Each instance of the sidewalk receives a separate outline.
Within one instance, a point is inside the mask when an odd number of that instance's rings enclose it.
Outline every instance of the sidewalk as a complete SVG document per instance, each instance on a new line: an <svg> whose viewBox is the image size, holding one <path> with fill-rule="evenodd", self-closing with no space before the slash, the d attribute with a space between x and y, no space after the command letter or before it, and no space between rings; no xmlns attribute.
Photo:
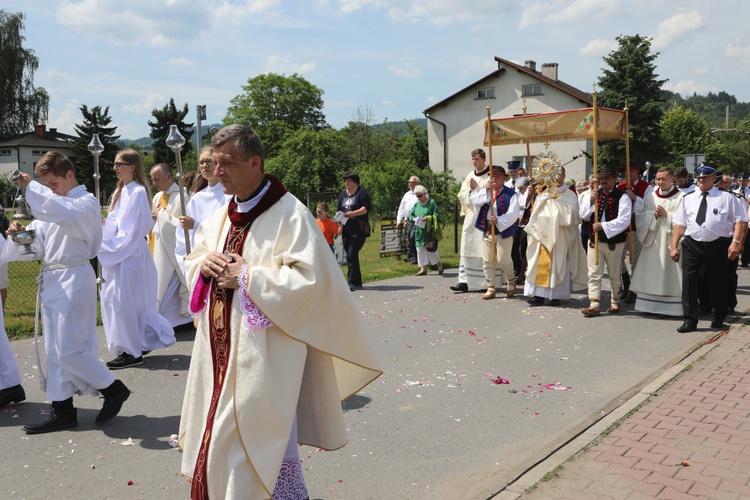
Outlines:
<svg viewBox="0 0 750 500"><path fill-rule="evenodd" d="M525 475L494 498L569 498L573 499L690 498L733 499L750 498L750 325L736 324L722 337L699 349L682 363L682 372L669 373L634 396L636 406L639 397L643 399L642 406L626 408L624 417L590 429L570 444L580 450L582 443L591 442L581 451L564 450Z"/></svg>

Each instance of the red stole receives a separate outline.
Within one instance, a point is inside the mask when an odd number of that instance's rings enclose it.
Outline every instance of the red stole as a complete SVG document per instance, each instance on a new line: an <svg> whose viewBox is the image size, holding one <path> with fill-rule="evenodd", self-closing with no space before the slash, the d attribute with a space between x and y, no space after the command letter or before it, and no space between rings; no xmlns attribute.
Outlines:
<svg viewBox="0 0 750 500"><path fill-rule="evenodd" d="M209 300L209 334L213 363L213 389L204 432L199 451L191 486L190 499L195 500L208 500L207 467L207 458L215 415L228 364L231 337L230 332L231 325L230 320L234 290L217 287L214 283L211 287L211 294ZM228 215L231 225L222 249L231 253L242 254L243 247L253 221L277 202L287 191L278 179L266 173L266 178L272 183L257 205L248 212L242 213L237 212L237 203L232 199L228 206Z"/></svg>

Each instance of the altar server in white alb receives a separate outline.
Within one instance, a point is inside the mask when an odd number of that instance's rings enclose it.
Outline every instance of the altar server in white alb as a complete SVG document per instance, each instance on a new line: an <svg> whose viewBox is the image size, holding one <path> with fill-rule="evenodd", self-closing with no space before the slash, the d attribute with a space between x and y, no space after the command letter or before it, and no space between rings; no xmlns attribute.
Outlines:
<svg viewBox="0 0 750 500"><path fill-rule="evenodd" d="M167 319L174 328L193 322L188 310L189 294L183 271L176 254L176 230L180 228L179 219L182 215L182 207L178 185L174 182L170 167L165 163L159 163L150 170L151 179L155 188L159 190L152 200L152 215L154 222L149 241L157 271L157 299L159 306L159 313ZM184 202L188 204L189 196L183 189Z"/></svg>
<svg viewBox="0 0 750 500"><path fill-rule="evenodd" d="M180 223L176 229L176 253L178 262L184 275L184 258L187 253L184 228L188 229L191 250L194 247L196 230L200 223L220 208L227 205L232 196L224 194L221 183L214 173L213 148L209 146L203 148L199 156L199 173L207 182L207 186L192 195L186 207L186 216L179 216Z"/></svg>
<svg viewBox="0 0 750 500"><path fill-rule="evenodd" d="M179 444L183 450L181 471L191 478L191 499L303 499L308 497L298 453L298 442L332 451L347 444L347 433L340 402L363 388L381 374L359 310L332 253L309 210L274 177L264 174L264 149L260 139L250 126L230 125L213 136L215 170L226 193L234 195L227 208L216 212L198 227L194 249L185 263L192 289L191 310L200 315L183 405Z"/></svg>
<svg viewBox="0 0 750 500"><path fill-rule="evenodd" d="M20 403L26 399L25 392L21 384L21 378L17 362L6 332L4 326L3 308L0 307L0 410L12 403ZM0 236L0 254L5 245L5 239Z"/></svg>
<svg viewBox="0 0 750 500"><path fill-rule="evenodd" d="M51 410L42 422L25 425L24 430L29 434L39 434L77 426L77 410L73 404L73 395L104 395L103 407L95 419L95 424L103 424L115 418L130 394L128 388L109 371L98 358L98 345L96 329L97 295L95 272L90 262L99 249L102 239L100 206L95 197L77 182L73 166L68 158L56 152L48 152L36 163L35 172L43 184L35 181L28 174L22 173L17 181L26 191L26 200L35 218L26 228L35 230L35 237L31 247L35 255L24 254L25 246L14 243L9 236L2 254L1 261L41 259L40 297L46 370L46 399L51 401ZM8 232L19 232L25 229L20 223L14 222Z"/></svg>
<svg viewBox="0 0 750 500"><path fill-rule="evenodd" d="M682 300L682 272L679 263L673 261L670 255L673 231L673 217L681 202L684 195L677 186L672 186L674 176L670 167L660 167L655 176L656 189L645 196L635 215L637 236L642 246L639 259L633 275L631 291L637 294L635 310L643 312L680 317L683 313Z"/></svg>
<svg viewBox="0 0 750 500"><path fill-rule="evenodd" d="M141 364L143 355L153 350L170 346L175 342L174 331L168 320L159 314L157 303L157 271L146 241L153 224L149 195L141 158L137 150L125 149L117 154L114 165L118 180L105 224L102 246L98 255L102 268L101 309L102 319L110 353L118 357L106 363L110 369L119 369Z"/></svg>

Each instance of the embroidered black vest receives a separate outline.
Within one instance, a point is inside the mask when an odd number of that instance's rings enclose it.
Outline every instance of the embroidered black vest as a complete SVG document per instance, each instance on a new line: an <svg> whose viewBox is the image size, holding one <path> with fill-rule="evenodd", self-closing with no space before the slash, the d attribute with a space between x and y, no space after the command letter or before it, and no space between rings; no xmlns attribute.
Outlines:
<svg viewBox="0 0 750 500"><path fill-rule="evenodd" d="M601 221L603 213L607 222L617 218L619 210L619 202L624 193L617 188L613 188L608 195L599 190L599 195L598 220ZM622 243L626 241L627 237L627 230L621 232L611 238L607 238L606 233L602 230L598 232L600 243ZM594 232L592 231L589 236L591 242L594 242ZM592 213L590 219L590 223L594 222Z"/></svg>

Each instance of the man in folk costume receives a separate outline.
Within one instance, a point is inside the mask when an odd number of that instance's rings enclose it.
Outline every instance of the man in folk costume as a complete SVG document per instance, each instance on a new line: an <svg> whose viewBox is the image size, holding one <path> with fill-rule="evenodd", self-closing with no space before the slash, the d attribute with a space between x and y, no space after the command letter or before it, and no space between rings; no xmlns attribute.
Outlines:
<svg viewBox="0 0 750 500"><path fill-rule="evenodd" d="M673 183L674 177L670 167L660 167L655 178L657 189L645 197L635 216L638 239L642 246L639 263L634 272L631 290L637 294L635 310L648 313L676 316L682 316L682 273L679 265L670 258L670 247L672 243L673 217L684 195Z"/></svg>
<svg viewBox="0 0 750 500"><path fill-rule="evenodd" d="M468 291L484 288L485 282L482 264L483 242L483 235L474 228L477 215L477 209L472 202L471 197L474 193L483 190L489 176L489 168L485 166L486 154L483 149L479 148L471 151L471 160L473 169L466 177L462 183L457 197L461 205L461 214L464 218L461 235L460 250L460 258L458 274L458 283L449 287L456 293L464 293Z"/></svg>
<svg viewBox="0 0 750 500"><path fill-rule="evenodd" d="M588 291L590 306L581 310L585 316L591 317L600 315L601 289L605 265L611 284L611 303L607 313L618 313L621 287L620 267L622 263L622 256L627 244L627 230L631 221L632 203L625 193L615 187L617 174L614 168L606 167L598 171L598 190L595 183L590 192L590 196L582 198L579 210L582 220L591 222L591 231L587 255L588 271ZM598 253L595 249L595 239L598 234ZM597 220L595 223L594 212L598 207Z"/></svg>
<svg viewBox="0 0 750 500"><path fill-rule="evenodd" d="M528 237L527 260L528 258L527 278L524 288L524 294L531 297L527 302L533 306L541 306L547 298L552 306L558 305L560 300L571 298L571 283L586 285L588 278L586 255L580 243L578 228L580 221L578 198L575 192L565 184L565 168L561 167L557 190L553 192L549 188L538 195L530 218L525 230Z"/></svg>
<svg viewBox="0 0 750 500"><path fill-rule="evenodd" d="M652 185L641 178L643 168L637 162L630 160L630 188L628 188L627 182L620 183L616 188L625 193L632 203L632 226L634 230L637 225L635 219L635 215L642 206L644 198L650 195L654 190ZM634 232L628 236L629 240L628 245L623 255L623 261L621 267L622 289L622 297L626 303L632 304L635 300L635 296L630 291L631 276L635 269L641 250L641 244ZM626 168L622 166L621 171L625 172ZM627 256L628 252L632 252L629 259ZM631 268L630 274L628 271L628 263Z"/></svg>
<svg viewBox="0 0 750 500"><path fill-rule="evenodd" d="M152 205L152 213L155 223L149 238L149 245L152 251L157 271L157 298L159 305L159 313L167 319L172 327L177 327L193 323L188 310L189 298L189 292L185 278L176 253L176 230L180 229L179 218L182 214L180 195L178 186L173 180L170 168L167 164L161 163L154 166L150 173L153 184L159 191L153 198ZM183 193L186 204L188 200L188 193Z"/></svg>
<svg viewBox="0 0 750 500"><path fill-rule="evenodd" d="M215 171L226 193L234 195L227 208L219 210L197 228L195 247L185 263L191 290L191 312L200 316L183 405L179 443L183 451L182 472L192 478L191 499L300 499L308 497L298 455L298 442L331 450L344 446L348 440L340 403L382 374L358 309L334 257L309 210L285 189L277 179L264 173L264 148L258 135L249 126L233 125L221 129L213 138Z"/></svg>
<svg viewBox="0 0 750 500"><path fill-rule="evenodd" d="M518 231L518 222L520 211L517 194L515 190L504 185L506 178L505 170L501 166L492 165L492 178L487 181L486 188L480 190L472 195L472 201L478 210L475 226L483 236L483 269L486 285L486 291L482 298L488 300L496 297L496 268L500 267L508 282L506 295L509 299L516 294L516 281L511 254L514 234Z"/></svg>

